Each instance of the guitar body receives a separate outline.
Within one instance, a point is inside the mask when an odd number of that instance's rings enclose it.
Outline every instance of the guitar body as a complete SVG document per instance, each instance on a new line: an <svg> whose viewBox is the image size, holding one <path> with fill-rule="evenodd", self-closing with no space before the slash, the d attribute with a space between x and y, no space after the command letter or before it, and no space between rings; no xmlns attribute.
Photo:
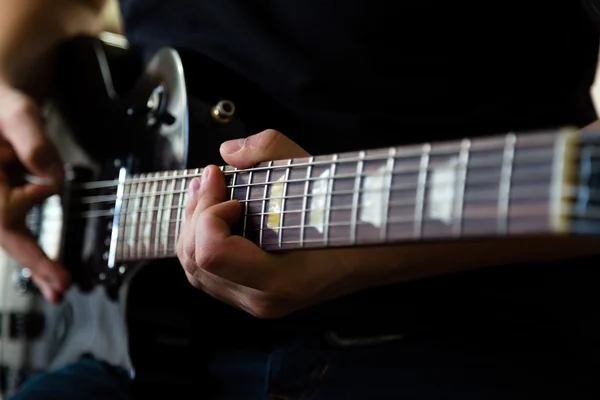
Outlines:
<svg viewBox="0 0 600 400"><path fill-rule="evenodd" d="M9 258L0 269L0 273L4 275L0 311L9 317L7 325L19 323L18 329L9 327L0 336L0 398L15 391L26 378L35 372L59 367L77 359L84 353L90 353L132 370L127 337L131 331L139 332L140 339L153 337L146 324L163 328L162 335L177 337L177 333L171 333L167 314L153 313L154 305L147 303L158 288L166 298L172 297L186 280L176 259L172 258L108 266L111 231L115 225L113 203L93 202L86 204L71 196L74 186L87 181L113 181L125 172L129 176L152 171L176 170L202 167L209 163L224 164L217 149L224 140L247 136L246 127L233 112L234 104L213 96L200 97L188 94L182 60L177 51L165 48L146 61L137 51L83 36L65 44L60 50L54 94L46 106L46 126L67 167L69 177L64 193L52 197L31 212L29 226L48 255L59 260L72 273L74 285L62 304L56 307L47 304L32 283L29 272ZM145 342L138 345L139 363L147 369L160 364L149 349L161 345ZM130 283L141 267L150 269L149 278L142 277L134 300L128 300ZM98 340L115 339L111 348L96 347L93 341L87 340L95 328L103 331ZM110 196L116 194L113 186L98 189L93 196ZM167 271L169 277L162 279L151 271ZM137 323L135 315L146 315ZM86 213L94 218L79 218Z"/></svg>
<svg viewBox="0 0 600 400"><path fill-rule="evenodd" d="M73 183L94 180L115 180L124 170L129 177L142 173L203 167L208 164L222 165L223 161L218 152L220 144L225 140L247 136L245 126L235 114L224 123L213 117L213 109L221 99L213 102L187 94L185 68L177 51L170 49L159 50L150 60L145 61L133 50L123 50L108 48L96 39L80 38L65 46L60 57L59 72L55 93L57 110L52 115L63 120L51 130L60 133L54 140L63 150L63 157L75 172ZM69 235L60 252L66 266L75 274L79 274L78 282L85 288L100 284L110 288L120 288L122 274L130 269L128 265L114 266L114 275L106 272L108 245L105 241L115 221L109 217L79 221L82 235ZM88 208L70 204L70 211L90 212L104 210L104 204L90 204ZM64 151L66 131L71 132L71 140L77 148ZM105 190L99 189L98 194L114 195L114 186ZM84 160L78 153L87 155ZM69 196L63 196L66 203Z"/></svg>

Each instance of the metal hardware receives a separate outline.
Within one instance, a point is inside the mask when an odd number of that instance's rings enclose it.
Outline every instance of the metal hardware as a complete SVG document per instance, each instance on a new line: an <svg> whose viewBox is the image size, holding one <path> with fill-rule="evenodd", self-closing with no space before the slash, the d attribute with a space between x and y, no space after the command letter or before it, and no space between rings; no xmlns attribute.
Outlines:
<svg viewBox="0 0 600 400"><path fill-rule="evenodd" d="M228 100L220 100L211 110L211 114L213 118L218 122L223 123L228 123L233 116L235 112L235 106L233 102Z"/></svg>

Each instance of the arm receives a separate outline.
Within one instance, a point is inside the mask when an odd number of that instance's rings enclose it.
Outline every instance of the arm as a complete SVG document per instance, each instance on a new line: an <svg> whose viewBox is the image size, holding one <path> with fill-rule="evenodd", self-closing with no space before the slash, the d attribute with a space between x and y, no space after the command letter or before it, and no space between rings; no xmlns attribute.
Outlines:
<svg viewBox="0 0 600 400"><path fill-rule="evenodd" d="M30 0L0 0L0 25L2 29L0 33L0 73L4 79L10 82L22 81L23 68L29 73L31 68L60 41L74 35L86 33L91 34L99 31L102 23L101 14L106 0L54 0L50 1Z"/></svg>
<svg viewBox="0 0 600 400"><path fill-rule="evenodd" d="M342 290L353 291L448 274L481 268L541 262L549 262L578 257L600 254L597 237L533 237L528 239L518 238L500 238L489 241L466 241L400 245L393 246L336 250L313 254L313 262L323 265L327 262L331 263L332 259L344 266L346 270L351 271L350 278Z"/></svg>

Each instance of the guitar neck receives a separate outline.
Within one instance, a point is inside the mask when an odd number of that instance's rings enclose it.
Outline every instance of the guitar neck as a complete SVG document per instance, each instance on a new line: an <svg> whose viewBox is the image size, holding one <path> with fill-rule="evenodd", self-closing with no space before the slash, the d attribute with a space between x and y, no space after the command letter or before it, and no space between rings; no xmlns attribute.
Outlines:
<svg viewBox="0 0 600 400"><path fill-rule="evenodd" d="M380 244L407 241L540 233L560 233L569 229L569 208L572 203L579 148L578 135L570 130L523 135L512 134L478 139L380 149L269 162L246 170L223 166L229 198L240 201L243 209L240 234L268 251ZM118 232L115 236L116 261L125 261L171 257L176 256L176 244L181 232L189 181L203 173L201 169L142 174L122 179L118 195Z"/></svg>

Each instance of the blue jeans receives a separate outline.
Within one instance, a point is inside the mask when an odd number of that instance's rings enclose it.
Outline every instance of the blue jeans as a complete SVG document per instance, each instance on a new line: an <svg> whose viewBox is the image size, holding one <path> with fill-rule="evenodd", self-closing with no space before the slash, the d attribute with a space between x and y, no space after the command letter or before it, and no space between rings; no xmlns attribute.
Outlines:
<svg viewBox="0 0 600 400"><path fill-rule="evenodd" d="M519 334L512 336L437 337L409 339L392 336L355 341L332 334L326 335L306 334L286 339L271 347L250 349L240 345L219 348L203 359L189 365L198 370L197 382L183 392L174 385L170 397L201 399L287 400L354 399L489 399L570 398L584 399L600 398L596 376L598 369L591 354L565 351L566 347L535 337L528 338ZM76 399L99 400L136 398L130 391L130 383L125 372L96 360L85 359L54 372L32 378L12 400L39 399Z"/></svg>

